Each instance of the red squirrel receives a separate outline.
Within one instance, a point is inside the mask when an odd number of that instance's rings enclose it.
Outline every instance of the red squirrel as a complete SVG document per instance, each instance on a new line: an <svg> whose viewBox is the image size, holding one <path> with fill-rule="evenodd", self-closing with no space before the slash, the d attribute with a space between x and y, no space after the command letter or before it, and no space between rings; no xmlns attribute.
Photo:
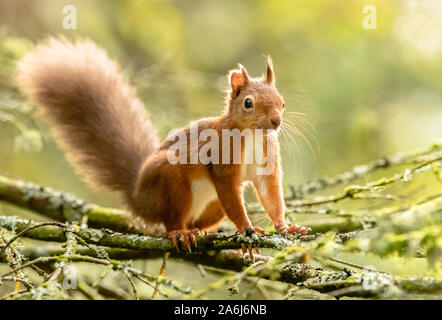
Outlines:
<svg viewBox="0 0 442 320"><path fill-rule="evenodd" d="M241 138L241 163L173 164L168 160L172 143L169 139L160 145L156 131L147 112L133 89L123 77L116 62L108 58L107 54L90 40L69 41L63 38L50 38L33 49L17 63L17 84L35 105L41 106L57 141L67 154L67 158L88 183L120 192L131 213L137 229L147 232L152 225L163 225L176 246L179 239L190 252L192 245L196 245L195 235L214 228L227 216L241 233L264 232L260 228L252 226L243 203L244 183L251 182L257 192L260 201L277 231L283 234L292 233L306 233L310 228L295 225L287 226L285 219L285 208L282 189L282 174L277 136L273 136L271 146L264 140L264 149L272 148L275 164L270 174L258 175L256 171L259 165L244 163L244 155L248 147L245 139ZM229 85L224 112L218 117L200 119L197 123L199 130L212 129L220 135L224 129L265 129L278 130L281 124L285 103L275 86L275 77L272 62L269 56L266 75L253 79L242 65L228 73ZM188 134L189 126L180 131ZM190 157L193 149L189 147L187 156ZM203 145L199 142L198 149Z"/></svg>

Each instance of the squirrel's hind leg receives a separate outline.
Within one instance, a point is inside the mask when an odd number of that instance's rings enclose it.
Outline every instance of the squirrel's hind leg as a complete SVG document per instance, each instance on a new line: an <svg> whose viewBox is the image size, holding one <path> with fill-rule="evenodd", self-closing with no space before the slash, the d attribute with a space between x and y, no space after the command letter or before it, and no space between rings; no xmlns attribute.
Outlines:
<svg viewBox="0 0 442 320"><path fill-rule="evenodd" d="M197 247L196 236L200 235L202 231L206 231L213 230L225 217L225 213L219 201L214 200L206 207L200 217L194 222L189 223L186 229L176 230L169 231L168 234L178 251L179 249L178 241L181 241L183 246L187 251L191 252L191 247L193 246ZM175 227L168 227L172 229Z"/></svg>
<svg viewBox="0 0 442 320"><path fill-rule="evenodd" d="M140 171L139 177L134 195L134 208L136 213L147 221L157 221L163 223L167 233L178 250L178 242L182 242L183 247L191 252L191 245L196 243L197 230L189 230L186 223L191 207L191 200L192 198L190 184L183 173L180 165L174 165L169 162L167 156L167 150L162 150L153 155L144 162Z"/></svg>
<svg viewBox="0 0 442 320"><path fill-rule="evenodd" d="M190 228L197 228L203 231L210 231L215 229L218 225L225 217L226 215L223 208L218 200L215 200L209 203L207 207L199 218L194 222L190 224Z"/></svg>

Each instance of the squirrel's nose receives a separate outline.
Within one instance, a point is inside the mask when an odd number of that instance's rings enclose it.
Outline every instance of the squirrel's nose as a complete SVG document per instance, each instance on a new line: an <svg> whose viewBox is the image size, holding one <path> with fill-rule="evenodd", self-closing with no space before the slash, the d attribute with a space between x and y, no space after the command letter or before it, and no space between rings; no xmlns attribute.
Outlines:
<svg viewBox="0 0 442 320"><path fill-rule="evenodd" d="M271 122L276 128L280 126L281 122L282 121L280 117L272 117L271 120Z"/></svg>

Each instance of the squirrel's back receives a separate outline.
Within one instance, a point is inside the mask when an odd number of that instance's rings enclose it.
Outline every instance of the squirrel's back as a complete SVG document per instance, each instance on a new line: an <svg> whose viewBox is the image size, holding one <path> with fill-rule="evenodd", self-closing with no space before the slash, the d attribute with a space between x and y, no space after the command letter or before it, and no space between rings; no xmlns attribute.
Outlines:
<svg viewBox="0 0 442 320"><path fill-rule="evenodd" d="M105 52L90 41L86 40L71 42L63 38L56 39L51 38L30 51L18 64L17 79L18 85L34 104L42 107L47 119L50 121L56 140L67 153L68 159L83 176L87 182L122 192L129 201L140 165L158 146L158 138L147 113L134 91L121 75L117 63L108 58Z"/></svg>

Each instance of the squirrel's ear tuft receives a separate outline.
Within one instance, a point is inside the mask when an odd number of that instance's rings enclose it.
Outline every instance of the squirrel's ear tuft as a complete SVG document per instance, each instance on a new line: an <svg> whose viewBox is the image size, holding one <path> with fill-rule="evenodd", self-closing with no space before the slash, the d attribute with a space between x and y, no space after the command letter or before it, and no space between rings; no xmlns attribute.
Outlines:
<svg viewBox="0 0 442 320"><path fill-rule="evenodd" d="M272 60L270 56L268 56L267 59L267 66L266 81L272 84L276 83L275 82L275 77L273 68L273 64Z"/></svg>
<svg viewBox="0 0 442 320"><path fill-rule="evenodd" d="M229 78L231 89L231 93L233 98L236 98L239 94L240 90L246 86L249 82L250 79L246 69L240 63L239 65L239 69L232 70L229 74Z"/></svg>

